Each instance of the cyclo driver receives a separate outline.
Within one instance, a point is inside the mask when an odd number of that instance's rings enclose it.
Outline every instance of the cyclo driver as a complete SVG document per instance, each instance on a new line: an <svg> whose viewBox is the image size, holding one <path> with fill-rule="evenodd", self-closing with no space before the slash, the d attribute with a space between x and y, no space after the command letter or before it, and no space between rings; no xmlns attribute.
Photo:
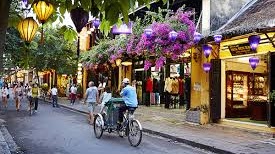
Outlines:
<svg viewBox="0 0 275 154"><path fill-rule="evenodd" d="M119 128L121 128L121 125L123 121L123 113L127 110L133 112L134 112L138 105L136 89L128 84L130 83L128 78L124 78L122 82L122 86L123 88L120 94L121 95L123 99L125 104L121 105L119 109Z"/></svg>

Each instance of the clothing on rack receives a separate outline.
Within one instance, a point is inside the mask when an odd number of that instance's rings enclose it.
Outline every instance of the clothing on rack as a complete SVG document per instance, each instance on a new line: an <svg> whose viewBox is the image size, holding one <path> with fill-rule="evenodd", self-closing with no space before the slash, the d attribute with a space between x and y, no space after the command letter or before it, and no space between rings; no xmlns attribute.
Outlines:
<svg viewBox="0 0 275 154"><path fill-rule="evenodd" d="M184 80L180 78L178 79L179 85L179 94L181 97L184 93Z"/></svg>
<svg viewBox="0 0 275 154"><path fill-rule="evenodd" d="M146 82L146 92L151 92L149 93L153 92L153 81L151 77L149 77Z"/></svg>
<svg viewBox="0 0 275 154"><path fill-rule="evenodd" d="M178 79L174 78L173 80L172 78L172 89L171 94L179 94L179 84Z"/></svg>
<svg viewBox="0 0 275 154"><path fill-rule="evenodd" d="M155 93L150 93L150 103L151 105L155 105L156 104L155 97Z"/></svg>
<svg viewBox="0 0 275 154"><path fill-rule="evenodd" d="M172 90L172 79L170 78L166 78L165 83L164 92L166 92L170 93Z"/></svg>

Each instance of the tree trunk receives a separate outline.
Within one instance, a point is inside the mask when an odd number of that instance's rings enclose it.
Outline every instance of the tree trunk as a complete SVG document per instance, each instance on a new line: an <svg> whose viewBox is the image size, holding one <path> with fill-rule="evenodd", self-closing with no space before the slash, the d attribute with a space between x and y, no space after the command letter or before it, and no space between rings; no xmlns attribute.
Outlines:
<svg viewBox="0 0 275 154"><path fill-rule="evenodd" d="M9 10L10 8L11 0L1 0L0 3L0 73L3 73L4 69L2 68L4 68L3 63L3 57L5 41L6 36L6 32L8 25Z"/></svg>

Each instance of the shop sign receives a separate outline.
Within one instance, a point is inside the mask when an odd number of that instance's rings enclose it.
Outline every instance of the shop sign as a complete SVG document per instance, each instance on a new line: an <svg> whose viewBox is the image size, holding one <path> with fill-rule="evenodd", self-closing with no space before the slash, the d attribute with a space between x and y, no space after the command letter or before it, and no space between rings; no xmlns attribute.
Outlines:
<svg viewBox="0 0 275 154"><path fill-rule="evenodd" d="M252 50L251 49L249 43L244 43L246 44L241 44L228 46L228 47L230 51L232 56L242 55L247 54L252 54L257 52Z"/></svg>

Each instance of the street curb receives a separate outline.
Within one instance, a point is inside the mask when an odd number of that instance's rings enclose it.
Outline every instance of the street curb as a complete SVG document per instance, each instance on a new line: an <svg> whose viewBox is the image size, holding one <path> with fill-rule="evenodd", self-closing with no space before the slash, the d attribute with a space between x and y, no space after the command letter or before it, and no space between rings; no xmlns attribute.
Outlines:
<svg viewBox="0 0 275 154"><path fill-rule="evenodd" d="M184 143L184 144L192 146L198 148L206 150L212 152L222 154L236 154L222 149L220 149L216 147L211 146L200 143L186 139L181 138L177 137L164 133L156 131L149 129L143 127L143 131L150 134L159 136L176 141L180 143ZM83 111L70 107L66 106L62 104L59 104L59 106L61 106L63 108L74 111L84 114L87 114L88 116L88 112ZM51 103L50 101L46 100L45 100L46 102Z"/></svg>
<svg viewBox="0 0 275 154"><path fill-rule="evenodd" d="M200 143L186 139L173 136L165 133L159 132L152 130L144 128L143 127L143 131L148 133L151 134L159 136L176 141L180 143L183 143L187 145L191 145L190 146L202 149L212 152L222 154L236 154L231 152L211 146Z"/></svg>

